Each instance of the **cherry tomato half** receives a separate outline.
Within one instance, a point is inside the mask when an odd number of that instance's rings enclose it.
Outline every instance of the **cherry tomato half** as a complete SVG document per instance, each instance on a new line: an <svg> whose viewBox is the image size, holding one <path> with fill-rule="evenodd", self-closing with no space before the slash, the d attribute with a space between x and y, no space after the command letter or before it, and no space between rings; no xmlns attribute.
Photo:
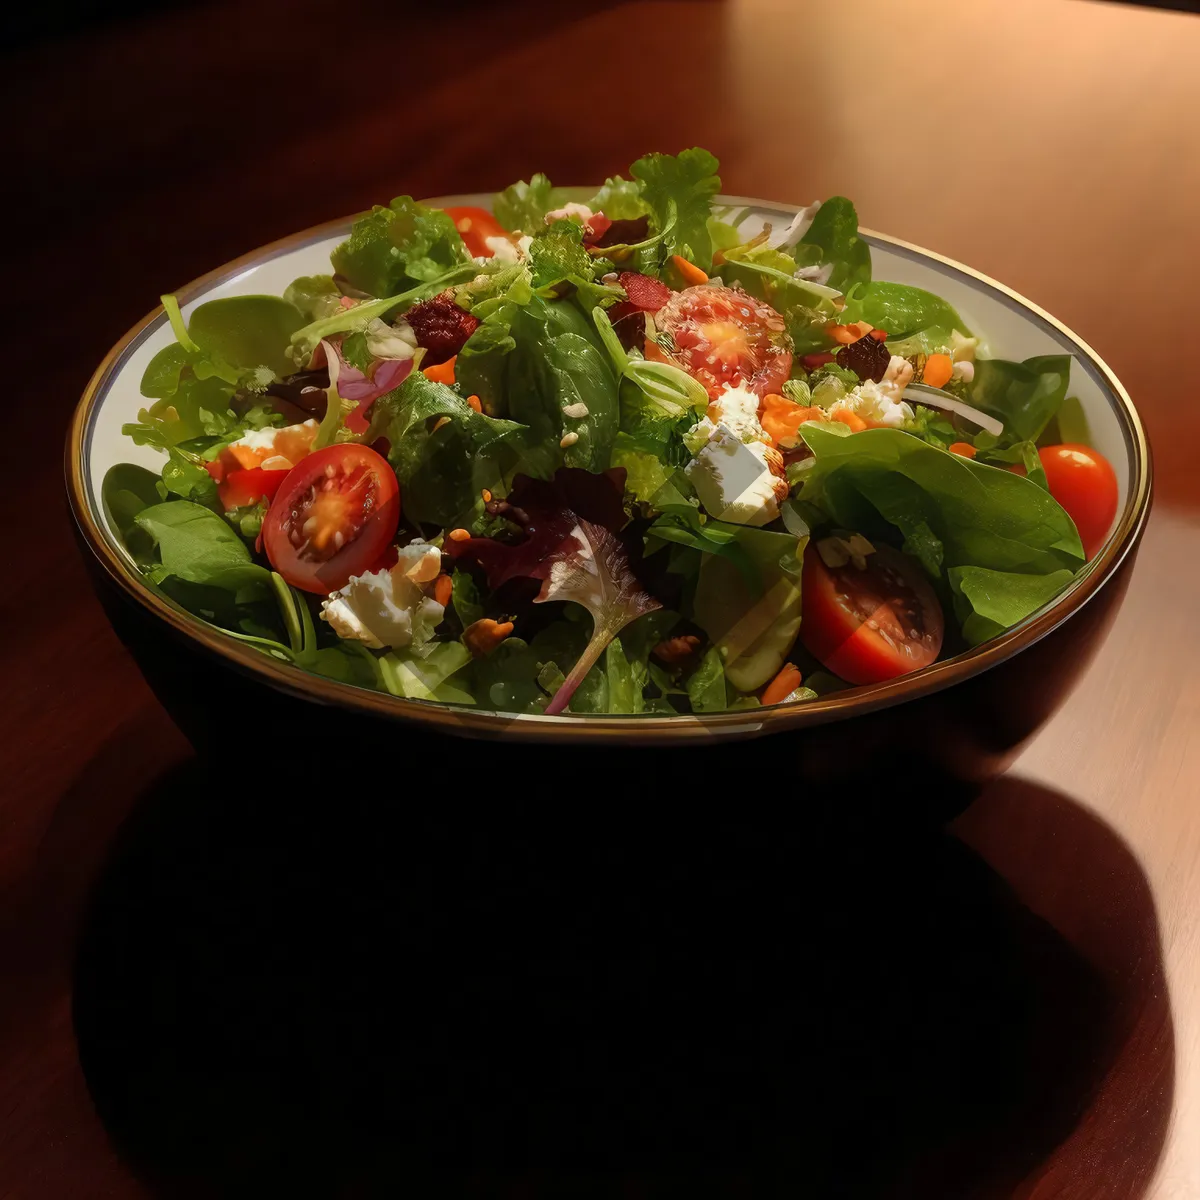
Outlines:
<svg viewBox="0 0 1200 1200"><path fill-rule="evenodd" d="M287 474L265 518L262 532L264 549L273 567L294 587L321 595L342 588L351 577L373 569L393 538L399 522L401 505L398 482L386 459L365 446L349 443L328 447L311 454Z"/></svg>
<svg viewBox="0 0 1200 1200"><path fill-rule="evenodd" d="M1106 458L1092 448L1077 444L1062 444L1042 448L1039 453L1051 495L1059 502L1075 523L1087 558L1093 558L1105 541L1118 508L1118 486L1114 470Z"/></svg>
<svg viewBox="0 0 1200 1200"><path fill-rule="evenodd" d="M493 215L483 208L465 206L448 208L444 210L452 219L470 254L476 257L492 257L494 252L487 244L487 237L500 237L512 241L509 232L503 228Z"/></svg>
<svg viewBox="0 0 1200 1200"><path fill-rule="evenodd" d="M227 472L218 482L218 494L224 509L229 510L255 504L264 497L269 500L275 495L289 472L285 469L271 470L259 467L250 469L237 469Z"/></svg>
<svg viewBox="0 0 1200 1200"><path fill-rule="evenodd" d="M944 620L938 599L914 560L882 544L866 557L864 570L849 562L838 568L827 567L816 547L810 544L803 559L801 641L828 670L854 685L880 682L925 667L936 659L943 642Z"/></svg>
<svg viewBox="0 0 1200 1200"><path fill-rule="evenodd" d="M647 357L675 363L702 383L714 400L726 387L740 384L761 397L778 390L790 374L793 356L783 317L770 306L740 290L721 286L699 285L674 294L654 315L658 333L668 335L675 349L665 349L657 342L647 344Z"/></svg>

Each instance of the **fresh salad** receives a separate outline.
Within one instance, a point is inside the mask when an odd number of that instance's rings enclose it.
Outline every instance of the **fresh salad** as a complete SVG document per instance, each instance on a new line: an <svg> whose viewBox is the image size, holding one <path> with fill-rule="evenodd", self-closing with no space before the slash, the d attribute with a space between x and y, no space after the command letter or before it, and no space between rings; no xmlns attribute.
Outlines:
<svg viewBox="0 0 1200 1200"><path fill-rule="evenodd" d="M331 273L295 279L282 296L236 296L200 303L186 323L173 296L162 298L177 341L153 357L140 384L148 403L125 434L165 455L159 475L127 463L109 471L102 493L107 516L151 588L247 645L320 675L414 699L522 713L699 713L806 701L832 690L900 677L997 635L1052 600L1104 542L1118 507L1114 470L1092 447L1064 354L1013 362L986 356L984 339L944 299L915 287L876 280L852 202L837 196L775 224L716 205L718 161L699 148L644 157L595 192L558 189L540 174L496 194L491 208L431 208L404 195L362 217L331 255Z"/></svg>

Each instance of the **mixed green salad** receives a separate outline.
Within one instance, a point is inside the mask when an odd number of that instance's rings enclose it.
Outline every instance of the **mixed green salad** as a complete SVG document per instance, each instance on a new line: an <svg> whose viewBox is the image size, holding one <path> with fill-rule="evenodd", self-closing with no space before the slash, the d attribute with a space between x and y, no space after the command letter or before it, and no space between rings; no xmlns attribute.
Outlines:
<svg viewBox="0 0 1200 1200"><path fill-rule="evenodd" d="M499 192L490 208L435 209L404 195L362 217L331 255L331 273L295 279L282 296L234 296L201 303L185 322L173 297L162 298L177 339L150 361L140 387L148 402L126 435L164 453L160 474L127 463L110 469L102 488L106 514L150 588L259 651L321 675L408 698L524 713L699 713L807 700L832 690L901 676L999 634L1053 599L1105 541L1118 504L1115 474L1089 442L1080 404L1068 395L1070 357L1056 354L1016 363L986 356L982 339L945 300L919 288L876 280L852 202L837 196L775 224L716 205L718 161L703 149L645 156L594 193L557 189L541 174Z"/></svg>

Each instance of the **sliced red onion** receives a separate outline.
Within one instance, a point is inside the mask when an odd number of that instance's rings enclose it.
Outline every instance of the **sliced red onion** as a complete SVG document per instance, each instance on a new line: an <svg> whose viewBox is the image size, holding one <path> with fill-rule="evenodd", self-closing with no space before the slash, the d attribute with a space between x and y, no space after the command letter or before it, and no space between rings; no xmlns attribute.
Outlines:
<svg viewBox="0 0 1200 1200"><path fill-rule="evenodd" d="M1003 435L1004 427L1001 422L941 390L922 384L911 384L903 391L903 396L925 405L956 413L997 437Z"/></svg>

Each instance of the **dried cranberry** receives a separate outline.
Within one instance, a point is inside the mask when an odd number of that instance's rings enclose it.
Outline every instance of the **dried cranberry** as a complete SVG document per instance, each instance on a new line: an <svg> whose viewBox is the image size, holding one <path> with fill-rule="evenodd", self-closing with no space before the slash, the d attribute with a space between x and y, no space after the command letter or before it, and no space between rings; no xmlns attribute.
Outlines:
<svg viewBox="0 0 1200 1200"><path fill-rule="evenodd" d="M643 311L656 312L670 300L672 295L670 288L660 281L636 272L625 271L619 274L619 284L626 292L630 304Z"/></svg>
<svg viewBox="0 0 1200 1200"><path fill-rule="evenodd" d="M648 234L648 218L644 216L634 219L613 220L608 226L591 244L601 248L619 245L632 245L644 240Z"/></svg>
<svg viewBox="0 0 1200 1200"><path fill-rule="evenodd" d="M836 356L839 366L852 371L863 381L870 380L877 382L882 380L887 370L891 355L889 350L883 342L867 336L843 347Z"/></svg>
<svg viewBox="0 0 1200 1200"><path fill-rule="evenodd" d="M640 349L645 341L645 322L642 311L628 300L619 302L607 310L607 315L620 342L624 349L630 350L636 347Z"/></svg>
<svg viewBox="0 0 1200 1200"><path fill-rule="evenodd" d="M426 349L425 365L442 363L458 353L479 324L479 320L455 304L453 291L446 291L430 299L416 304L403 315L415 332L418 345Z"/></svg>
<svg viewBox="0 0 1200 1200"><path fill-rule="evenodd" d="M595 246L605 235L613 223L612 221L601 213L596 213L584 225L583 244L589 246Z"/></svg>

